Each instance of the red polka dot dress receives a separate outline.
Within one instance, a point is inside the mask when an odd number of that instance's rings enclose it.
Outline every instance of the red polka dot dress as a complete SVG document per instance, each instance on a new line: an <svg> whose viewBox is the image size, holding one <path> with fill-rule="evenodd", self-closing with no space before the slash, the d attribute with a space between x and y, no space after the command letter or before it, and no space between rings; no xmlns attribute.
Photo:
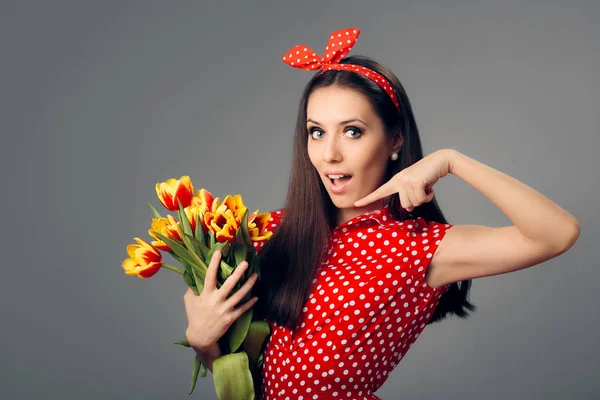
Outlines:
<svg viewBox="0 0 600 400"><path fill-rule="evenodd" d="M431 317L440 297L449 287L432 288L425 281L425 273L433 254L447 231L452 225L427 221L420 217L403 221L395 220L387 205L380 209L366 212L347 221L332 230L325 258L315 273L310 293L302 310L296 331L267 319L272 330L265 349L262 377L262 400L353 399L381 399L372 393L378 390L418 337ZM270 230L275 230L285 213L284 209L271 212ZM264 242L253 243L259 254Z"/></svg>

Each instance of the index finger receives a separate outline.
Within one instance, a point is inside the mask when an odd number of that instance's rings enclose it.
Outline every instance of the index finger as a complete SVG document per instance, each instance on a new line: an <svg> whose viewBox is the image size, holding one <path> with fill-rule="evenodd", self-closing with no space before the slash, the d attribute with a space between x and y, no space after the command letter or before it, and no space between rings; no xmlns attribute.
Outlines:
<svg viewBox="0 0 600 400"><path fill-rule="evenodd" d="M396 192L395 191L390 180L366 196L354 202L354 206L359 207L366 205L375 201L386 197Z"/></svg>
<svg viewBox="0 0 600 400"><path fill-rule="evenodd" d="M217 250L213 254L210 262L208 266L204 284L204 289L208 288L216 290L218 268L220 263L221 252Z"/></svg>

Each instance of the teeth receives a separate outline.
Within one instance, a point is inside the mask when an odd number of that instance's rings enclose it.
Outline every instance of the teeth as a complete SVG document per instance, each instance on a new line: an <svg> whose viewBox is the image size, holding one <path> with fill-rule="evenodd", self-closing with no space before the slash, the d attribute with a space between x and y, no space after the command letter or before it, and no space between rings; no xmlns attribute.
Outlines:
<svg viewBox="0 0 600 400"><path fill-rule="evenodd" d="M327 176L331 179L338 179L343 177L346 175L329 175Z"/></svg>

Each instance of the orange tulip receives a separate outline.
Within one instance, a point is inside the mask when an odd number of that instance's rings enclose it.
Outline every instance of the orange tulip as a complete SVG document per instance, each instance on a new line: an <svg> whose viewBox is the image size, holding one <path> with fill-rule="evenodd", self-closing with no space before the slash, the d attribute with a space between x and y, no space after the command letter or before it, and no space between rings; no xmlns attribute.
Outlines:
<svg viewBox="0 0 600 400"><path fill-rule="evenodd" d="M125 259L122 264L122 266L128 276L137 276L140 278L149 278L156 274L162 265L162 257L159 251L142 239L136 237L134 238L139 244L131 244L127 246L127 252L130 258Z"/></svg>
<svg viewBox="0 0 600 400"><path fill-rule="evenodd" d="M182 238L179 234L177 227L181 224L174 218L170 214L165 218L152 218L151 228L148 232L150 236L157 240L151 242L151 245L156 248L163 251L172 252L172 251L163 241L159 239L155 232L157 232L165 236L170 239L182 242Z"/></svg>
<svg viewBox="0 0 600 400"><path fill-rule="evenodd" d="M172 177L165 182L157 183L155 187L158 198L165 208L171 211L179 211L179 206L177 200L178 198L184 208L190 205L193 195L193 185L189 176L183 176L178 180Z"/></svg>

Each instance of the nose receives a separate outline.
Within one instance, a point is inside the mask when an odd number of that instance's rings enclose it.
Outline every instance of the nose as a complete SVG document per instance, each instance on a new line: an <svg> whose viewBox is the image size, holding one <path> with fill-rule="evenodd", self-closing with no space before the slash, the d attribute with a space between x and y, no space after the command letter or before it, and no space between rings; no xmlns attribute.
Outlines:
<svg viewBox="0 0 600 400"><path fill-rule="evenodd" d="M341 153L337 139L337 135L328 135L324 141L323 156L323 161L329 163L339 161L341 160Z"/></svg>

